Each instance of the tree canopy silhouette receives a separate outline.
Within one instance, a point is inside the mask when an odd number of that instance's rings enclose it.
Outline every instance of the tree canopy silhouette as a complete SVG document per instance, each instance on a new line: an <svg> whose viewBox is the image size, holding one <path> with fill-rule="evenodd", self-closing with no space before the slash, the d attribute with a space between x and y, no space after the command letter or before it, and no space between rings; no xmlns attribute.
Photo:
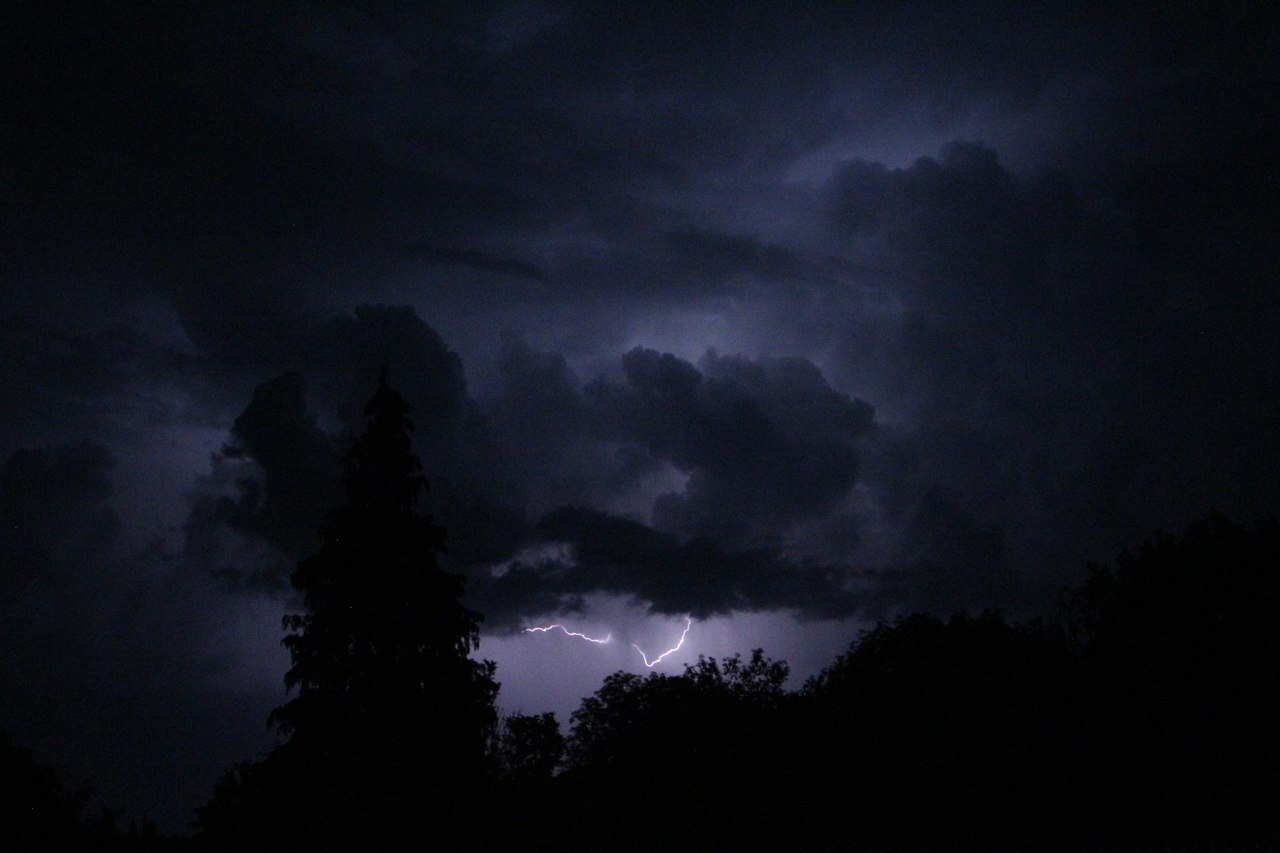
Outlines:
<svg viewBox="0 0 1280 853"><path fill-rule="evenodd" d="M101 807L94 814L89 805L94 790L85 783L73 789L66 787L55 768L38 762L30 750L14 742L4 730L0 728L0 849L37 853L44 851L63 853L81 851L130 851L171 849L171 845L158 838L154 824L144 821L140 831L136 822L131 822L126 832L118 824L122 811Z"/></svg>
<svg viewBox="0 0 1280 853"><path fill-rule="evenodd" d="M562 759L566 742L552 711L536 715L517 713L506 716L498 723L491 746L492 758L501 777L510 784L527 786L550 780Z"/></svg>
<svg viewBox="0 0 1280 853"><path fill-rule="evenodd" d="M485 737L496 719L493 702L497 690L491 663L473 661L468 655L478 647L481 615L462 606L463 577L440 570L436 555L443 550L444 530L415 510L428 485L411 445L407 403L387 385L385 371L379 388L366 407L368 426L349 454L345 504L329 513L321 529L321 549L300 563L291 584L303 594L307 612L284 618L293 665L286 675L286 685L299 689L296 698L274 712L271 719L296 738L325 737L334 723L373 734L395 720L443 734L453 761L478 762L484 751Z"/></svg>
<svg viewBox="0 0 1280 853"><path fill-rule="evenodd" d="M565 770L558 778L562 820L575 830L577 847L661 845L677 835L683 845L731 849L745 848L768 834L768 824L776 823L778 786L775 776L787 738L786 663L769 659L757 648L747 662L736 655L718 661L700 656L696 664L687 664L682 675L614 673L572 715ZM736 813L734 821L723 821L719 816Z"/></svg>
<svg viewBox="0 0 1280 853"><path fill-rule="evenodd" d="M481 615L463 606L464 579L439 568L445 532L417 509L428 484L411 444L407 403L387 385L385 368L379 387L366 407L367 426L348 454L344 503L329 513L321 526L319 552L301 561L290 580L303 599L305 611L284 618L292 664L284 680L297 694L269 717L288 740L262 763L235 768L200 817L205 829L227 822L264 828L271 819L255 801L275 802L267 811L286 811L303 825L290 830L290 844L307 838L396 847L456 829L485 771L485 751L496 722L494 664L469 657L478 646Z"/></svg>
<svg viewBox="0 0 1280 853"><path fill-rule="evenodd" d="M1163 833L1182 842L1220 843L1225 839L1280 839L1280 824L1273 804L1280 793L1280 741L1275 724L1280 712L1275 690L1280 674L1280 526L1274 518L1248 527L1216 515L1189 526L1181 536L1162 534L1119 556L1114 566L1092 566L1086 583L1064 595L1065 621L1080 646L1089 677L1083 704L1108 805L1133 817L1128 828L1134 838L1153 839Z"/></svg>
<svg viewBox="0 0 1280 853"><path fill-rule="evenodd" d="M510 849L551 844L562 849L657 846L677 836L685 846L904 849L1077 849L1233 843L1271 849L1280 835L1273 809L1280 781L1274 683L1280 676L1280 526L1271 521L1247 530L1215 517L1177 537L1161 536L1064 594L1061 620L1015 625L996 614L909 615L867 631L799 692L786 691L787 665L763 656L699 659L678 676L615 672L573 714L567 740L551 714L496 719L494 665L473 660L480 616L462 605L463 580L439 568L444 532L416 509L427 484L409 440L408 406L385 382L367 406L368 426L349 454L345 503L326 517L317 554L301 562L292 578L306 611L285 618L292 664L285 681L297 694L270 718L289 739L263 760L234 767L199 814L203 838L219 848L410 849L430 841L467 849Z"/></svg>

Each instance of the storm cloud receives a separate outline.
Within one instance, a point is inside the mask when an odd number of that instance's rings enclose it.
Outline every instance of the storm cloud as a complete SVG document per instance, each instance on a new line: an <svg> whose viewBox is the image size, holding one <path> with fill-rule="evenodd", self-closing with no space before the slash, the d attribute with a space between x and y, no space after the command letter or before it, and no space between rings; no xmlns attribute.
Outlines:
<svg viewBox="0 0 1280 853"><path fill-rule="evenodd" d="M506 650L533 617L707 619L745 648L822 634L837 649L871 620L918 608L1036 614L1091 561L1216 509L1243 520L1280 508L1280 380L1277 215L1276 11L1266 4L1051 4L1022 12L1001 4L717 4L663 7L522 1L432 6L225 3L156 8L15 9L0 39L0 68L11 85L0 149L0 267L6 306L0 318L0 459L4 698L0 726L84 776L100 772L119 754L136 755L129 777L174 828L219 770L263 743L261 720L280 696L279 614L293 607L287 578L340 489L341 462L383 365L412 408L415 445L432 485L425 506L448 531L447 567L468 576L468 603L486 613L485 637ZM531 710L570 705L549 680L507 700ZM151 757L185 780L180 796L146 787ZM135 708L182 707L200 735Z"/></svg>
<svg viewBox="0 0 1280 853"><path fill-rule="evenodd" d="M814 565L810 544L792 531L841 513L858 476L858 444L873 428L872 408L831 388L814 365L803 359L752 359L707 353L697 367L675 356L638 348L620 356L613 372L583 383L556 354L539 353L514 338L503 353L503 391L482 405L449 392L457 375L421 358L399 360L404 385L421 391L411 409L414 420L446 425L418 433L417 444L429 465L449 449L453 467L437 463L430 503L450 531L449 565L473 576L472 595L494 626L510 625L545 603L605 592L644 600L657 611L701 613L780 608L817 616L853 612L856 599L841 587L847 565ZM231 441L219 452L186 524L188 554L222 580L283 592L293 564L312 548L319 521L338 498L342 437L322 432L303 376L291 372L261 384L231 428ZM471 431L460 436L489 448L487 465L464 468L465 451L441 441L457 431L446 414L471 411ZM368 307L357 310L358 323L387 315L398 318L414 339L438 340L412 313ZM567 546L571 561L529 563L519 555L545 551L549 542ZM251 551L225 554L228 536ZM529 571L540 572L540 583L530 583Z"/></svg>

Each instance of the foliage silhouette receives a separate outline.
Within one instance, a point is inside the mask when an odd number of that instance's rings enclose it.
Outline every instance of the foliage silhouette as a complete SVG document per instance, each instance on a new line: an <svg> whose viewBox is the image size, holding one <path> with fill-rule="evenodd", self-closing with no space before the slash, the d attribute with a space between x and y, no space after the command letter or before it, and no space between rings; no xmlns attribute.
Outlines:
<svg viewBox="0 0 1280 853"><path fill-rule="evenodd" d="M803 751L814 762L813 771L847 780L832 792L842 811L856 816L863 840L874 846L932 847L981 846L1036 848L1050 846L1069 829L1069 822L1057 809L1071 799L1059 776L1067 767L1073 667L1066 644L1039 626L1012 627L993 613L975 617L959 614L946 621L919 613L865 633L842 657L804 686L806 719ZM811 821L819 843L829 843L842 829L824 814Z"/></svg>
<svg viewBox="0 0 1280 853"><path fill-rule="evenodd" d="M287 620L295 697L271 716L288 739L262 760L232 768L200 813L201 840L214 847L399 849L433 841L476 849L587 849L671 844L732 848L774 845L808 849L1096 849L1222 845L1266 849L1280 842L1274 803L1280 799L1280 704L1273 696L1280 665L1280 531L1275 521L1244 528L1217 517L1191 526L1182 537L1159 536L1063 594L1057 620L1014 626L996 614L909 615L865 632L835 661L797 691L786 690L787 666L756 650L749 658L699 659L677 676L615 672L573 713L566 739L551 714L495 718L493 664L473 662L479 616L461 606L462 582L437 567L443 533L414 510L425 483L408 441L407 407L384 383L368 406L369 427L351 452L346 503L326 519L319 554L302 562L293 578L308 610Z"/></svg>
<svg viewBox="0 0 1280 853"><path fill-rule="evenodd" d="M1183 537L1161 536L1107 568L1094 567L1086 584L1065 593L1058 621L1011 625L996 614L910 615L863 633L844 654L795 693L783 690L786 669L756 653L750 662L700 660L678 677L615 672L573 715L565 771L555 779L557 813L578 829L578 845L681 843L730 847L774 844L807 849L1099 849L1164 847L1270 849L1280 841L1274 804L1280 797L1280 704L1273 695L1280 676L1280 530L1273 521L1247 529L1215 517L1190 527Z"/></svg>
<svg viewBox="0 0 1280 853"><path fill-rule="evenodd" d="M462 606L463 578L440 570L436 554L443 550L444 532L416 509L427 484L411 445L407 403L387 385L385 369L378 390L366 406L367 426L347 457L346 503L329 513L322 526L320 551L300 562L291 579L307 610L284 618L292 664L284 680L297 694L269 718L288 739L262 761L233 768L198 815L202 836L213 843L314 843L395 848L461 834L486 776L486 749L496 723L494 665L468 656L477 647L480 615Z"/></svg>
<svg viewBox="0 0 1280 853"><path fill-rule="evenodd" d="M1280 841L1280 825L1273 805L1280 797L1280 705L1274 690L1280 679L1280 527L1274 519L1248 528L1216 515L1190 526L1181 537L1162 534L1118 558L1114 567L1092 566L1086 583L1064 595L1064 622L1080 647L1089 678L1084 696L1088 738L1105 798L1117 812L1132 817L1116 830L1134 839L1167 839L1185 843Z"/></svg>
<svg viewBox="0 0 1280 853"><path fill-rule="evenodd" d="M490 743L490 759L496 779L490 789L490 805L486 811L487 827L486 842L491 849L508 850L545 847L545 839L563 835L561 810L556 800L554 775L562 760L565 748L565 738L553 713L526 715L517 713L504 717L498 724Z"/></svg>
<svg viewBox="0 0 1280 853"><path fill-rule="evenodd" d="M0 844L6 849L36 850L41 849L54 850L74 843L81 830L80 820L86 798L83 792L75 793L66 790L53 769L37 763L29 750L14 744L4 732L0 731Z"/></svg>
<svg viewBox="0 0 1280 853"><path fill-rule="evenodd" d="M0 849L30 853L43 851L130 851L175 849L181 842L158 838L154 824L145 821L141 828L133 822L126 831L119 827L120 812L104 808L93 815L88 805L94 791L85 784L73 790L66 788L55 769L36 761L31 751L14 743L4 731L0 729Z"/></svg>
<svg viewBox="0 0 1280 853"><path fill-rule="evenodd" d="M545 782L551 778L562 761L566 742L553 712L536 715L512 714L501 719L495 732L490 749L497 766L496 771L503 780L518 786L526 786Z"/></svg>
<svg viewBox="0 0 1280 853"><path fill-rule="evenodd" d="M561 811L582 835L581 841L610 841L622 844L661 843L677 835L682 843L733 846L751 841L775 815L773 809L743 809L740 818L730 823L710 818L717 813L740 810L744 796L762 804L776 793L769 775L779 762L775 752L787 727L784 716L789 704L783 686L788 671L785 663L769 660L757 649L746 664L737 656L718 661L701 657L678 676L618 672L608 677L594 696L585 698L572 716L565 772L558 777Z"/></svg>

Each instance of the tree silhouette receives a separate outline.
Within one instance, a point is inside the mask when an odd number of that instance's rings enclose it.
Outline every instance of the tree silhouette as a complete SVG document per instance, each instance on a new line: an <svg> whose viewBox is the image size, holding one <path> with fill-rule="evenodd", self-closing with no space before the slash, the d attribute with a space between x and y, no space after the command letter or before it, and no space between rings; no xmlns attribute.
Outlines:
<svg viewBox="0 0 1280 853"><path fill-rule="evenodd" d="M80 827L79 822L84 807L85 793L77 794L67 791L53 769L36 762L30 751L13 743L5 732L0 729L0 843L7 849L36 850L51 850L70 845Z"/></svg>
<svg viewBox="0 0 1280 853"><path fill-rule="evenodd" d="M491 749L497 765L497 771L508 783L519 786L527 786L545 782L551 778L562 759L565 747L565 740L553 712L547 712L538 715L514 714L504 717L500 722L495 733Z"/></svg>
<svg viewBox="0 0 1280 853"><path fill-rule="evenodd" d="M141 828L133 821L125 832L118 826L122 811L101 807L95 815L88 807L94 791L87 785L67 789L55 768L37 762L30 750L15 743L4 730L0 730L0 849L36 853L47 851L62 853L81 851L129 851L170 849L158 836L154 825L145 820Z"/></svg>
<svg viewBox="0 0 1280 853"><path fill-rule="evenodd" d="M1124 816L1123 830L1132 838L1201 843L1280 841L1280 824L1273 805L1280 794L1280 741L1275 724L1280 711L1274 688L1280 678L1280 526L1274 519L1246 527L1216 515L1189 526L1181 536L1161 534L1119 557L1113 567L1092 565L1087 582L1064 596L1066 622L1079 643L1088 676L1085 704L1091 727L1086 734L1111 812Z"/></svg>
<svg viewBox="0 0 1280 853"><path fill-rule="evenodd" d="M459 832L485 772L486 748L496 722L494 664L469 658L478 645L479 614L462 606L463 578L441 570L436 556L443 551L444 531L417 509L427 483L411 444L407 403L387 385L385 368L379 387L366 407L367 427L348 454L344 504L330 512L321 526L319 552L301 561L290 580L303 597L305 612L284 617L292 663L285 680L298 693L269 718L289 739L260 765L242 765L230 773L200 817L205 830L230 823L240 827L222 840L274 837L291 846L310 842L395 848ZM298 823L281 831L280 811Z"/></svg>
<svg viewBox="0 0 1280 853"><path fill-rule="evenodd" d="M718 661L701 656L680 675L614 673L572 714L565 772L559 776L562 813L579 834L576 847L660 845L677 834L683 845L730 849L746 848L777 831L781 795L777 773L787 740L786 663L767 659L759 648L745 664L738 655Z"/></svg>
<svg viewBox="0 0 1280 853"><path fill-rule="evenodd" d="M567 740L551 715L514 715L497 724L492 664L472 661L479 617L461 605L462 581L437 566L444 534L414 508L426 484L409 444L407 408L384 381L368 407L369 427L350 453L346 503L325 520L320 551L293 575L307 612L287 618L295 698L271 716L290 739L262 761L236 766L200 813L202 836L219 849L409 849L430 841L467 849L646 847L669 843L718 849L781 846L815 849L1123 849L1182 845L1274 850L1280 837L1274 806L1280 791L1280 705L1274 697L1280 665L1280 526L1271 521L1246 530L1218 517L1192 526L1182 538L1161 536L1065 593L1060 623L1009 624L996 613L906 616L863 633L847 652L794 693L786 691L787 666L755 650L749 660L700 658L680 675L613 673L573 714Z"/></svg>
<svg viewBox="0 0 1280 853"><path fill-rule="evenodd" d="M1059 811L1074 795L1063 776L1071 773L1070 725L1073 667L1066 645L1040 625L1011 626L993 612L974 617L960 612L946 621L919 612L863 633L844 655L807 682L803 692L805 721L800 748L813 778L840 779L826 791L830 808L809 822L814 846L827 847L853 823L860 827L860 840L873 849L1043 849L1067 843L1072 828Z"/></svg>
<svg viewBox="0 0 1280 853"><path fill-rule="evenodd" d="M307 612L286 617L284 626L293 632L285 640L294 661L285 681L300 694L271 717L293 736L308 737L313 721L324 731L324 718L334 712L353 715L347 723L381 725L410 711L411 718L447 729L456 758L476 760L483 754L486 734L496 718L492 703L497 690L491 664L472 661L468 654L479 646L479 614L462 606L463 577L440 570L436 554L443 551L444 531L415 509L428 484L409 440L412 427L406 402L387 385L385 369L379 389L366 406L367 428L349 454L345 504L330 513L321 528L321 551L300 563L291 582L303 594Z"/></svg>

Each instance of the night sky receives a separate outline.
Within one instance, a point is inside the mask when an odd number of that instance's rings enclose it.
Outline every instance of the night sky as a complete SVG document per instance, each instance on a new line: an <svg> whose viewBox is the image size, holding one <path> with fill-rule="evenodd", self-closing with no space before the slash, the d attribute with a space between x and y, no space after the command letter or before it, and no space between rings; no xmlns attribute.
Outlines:
<svg viewBox="0 0 1280 853"><path fill-rule="evenodd" d="M536 2L400 4L229 3L7 8L0 28L0 403L0 728L100 796L180 832L223 770L275 743L265 716L285 699L281 615L297 608L287 577L316 544L316 523L340 498L341 459L383 365L412 408L434 516L448 531L447 567L469 577L466 603L485 614L480 654L497 661L503 709L567 714L613 670L639 671L690 626L685 646L657 668L758 648L790 662L797 682L831 661L862 629L900 613L996 609L1015 619L1044 613L1088 565L1216 510L1243 522L1280 511L1280 300L1276 299L1280 44L1271 4L957 4L570 4ZM520 630L552 622L611 643Z"/></svg>

